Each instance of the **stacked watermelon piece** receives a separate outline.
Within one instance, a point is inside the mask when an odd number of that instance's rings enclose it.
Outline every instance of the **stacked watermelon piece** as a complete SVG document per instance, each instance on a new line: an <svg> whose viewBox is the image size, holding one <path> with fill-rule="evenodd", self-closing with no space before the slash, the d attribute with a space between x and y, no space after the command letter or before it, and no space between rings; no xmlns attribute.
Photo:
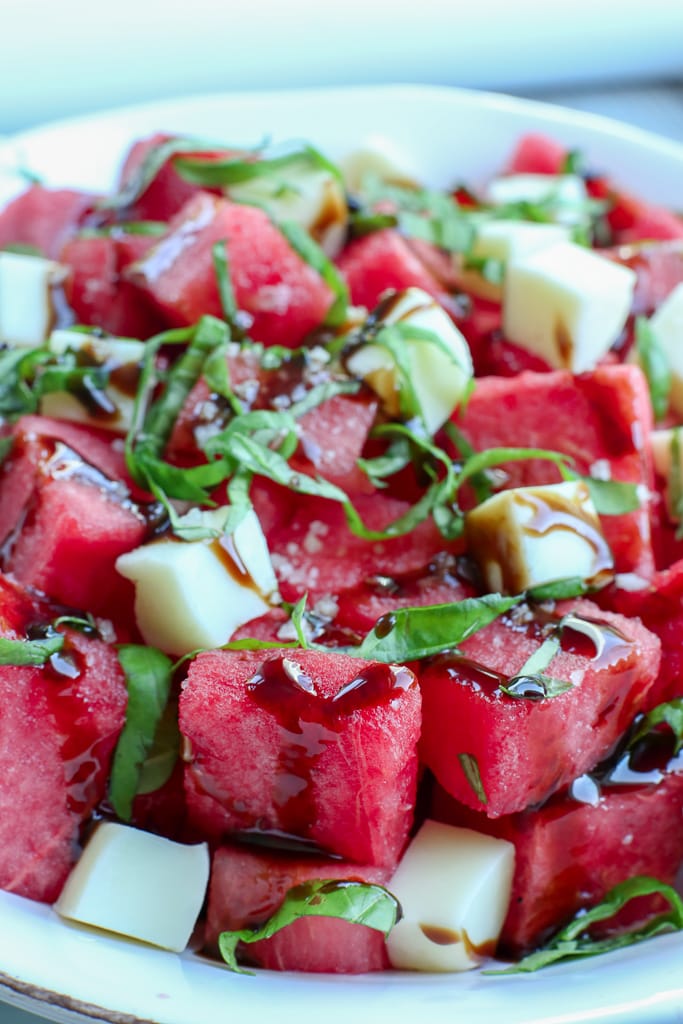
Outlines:
<svg viewBox="0 0 683 1024"><path fill-rule="evenodd" d="M505 954L524 954L618 883L639 874L672 882L683 859L683 774L665 715L651 730L660 751L655 771L630 757L627 737L653 708L683 699L679 628L683 614L683 562L666 542L649 443L654 416L647 378L618 346L585 374L553 369L503 337L499 304L459 293L450 252L423 237L411 238L389 204L375 230L348 237L332 260L312 254L264 208L238 201L209 174L204 185L182 175L181 156L211 167L258 157L185 145L161 134L135 143L124 164L116 197L32 188L0 213L0 246L33 245L66 267L63 295L71 320L111 335L150 339L136 422L127 439L96 422L80 424L40 415L41 366L55 367L43 350L27 386L3 410L0 479L0 637L12 643L0 669L0 887L37 900L54 902L95 817L117 815L110 778L115 750L126 720L127 690L119 655L122 644L144 645L132 582L115 568L119 557L170 535L189 506L235 502L246 471L280 591L267 613L237 628L234 648L197 652L175 665L169 708L176 708L182 756L157 788L134 799L132 823L182 841L207 840L213 862L205 925L206 948L215 954L220 932L260 926L290 890L315 878L388 886L416 826L427 816L509 840L517 850L512 896L499 947ZM406 646L403 657L386 656L381 641L431 608L440 622L487 592L462 530L444 527L481 500L481 474L434 512L437 486L469 454L495 448L545 449L567 456L573 472L629 487L636 504L599 516L615 564L611 584L590 596L520 595L476 629ZM434 438L405 441L379 389L349 373L345 360L380 299L416 287L445 308L470 345L477 378L471 393ZM610 258L636 269L633 313L651 312L683 277L680 219L615 190L608 178L590 176L590 195L609 200ZM311 917L242 951L251 962L273 969L354 972L385 969L389 962L381 933L343 920ZM559 483L558 462L503 455L484 483L497 490ZM508 173L558 174L567 153L549 140L527 137L508 161ZM198 320L224 325L223 343L189 378L173 376ZM562 633L548 671L564 685L556 695L510 689L551 638ZM237 421L260 452L261 468L220 453ZM140 428L145 404L165 410L153 444ZM615 928L652 917L658 902L640 902ZM55 652L24 656L35 639L55 644ZM635 239L651 240L636 256L623 248ZM570 626L587 621L595 641ZM616 764L628 765L627 782L617 781ZM338 313L342 298L363 309ZM135 457L142 436L148 462Z"/></svg>

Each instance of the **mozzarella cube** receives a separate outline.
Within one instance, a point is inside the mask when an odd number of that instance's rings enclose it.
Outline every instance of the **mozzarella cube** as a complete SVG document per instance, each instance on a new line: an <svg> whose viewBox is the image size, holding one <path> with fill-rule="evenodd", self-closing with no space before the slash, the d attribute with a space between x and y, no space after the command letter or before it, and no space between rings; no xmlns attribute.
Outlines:
<svg viewBox="0 0 683 1024"><path fill-rule="evenodd" d="M548 212L554 221L572 226L583 223L586 218L586 205L587 195L585 183L580 176L571 174L556 175L534 174L527 173L502 176L491 181L486 189L485 198L491 205L499 206L517 203L544 204L548 203Z"/></svg>
<svg viewBox="0 0 683 1024"><path fill-rule="evenodd" d="M340 165L347 188L352 192L362 191L365 180L371 177L386 183L411 188L419 188L419 177L417 171L412 165L413 161L410 156L399 149L393 141L383 137L374 137L369 139L367 145L350 153L342 160Z"/></svg>
<svg viewBox="0 0 683 1024"><path fill-rule="evenodd" d="M225 643L239 626L267 611L276 595L277 584L266 543L258 518L252 509L231 535L187 541L171 536L158 539L118 557L116 567L121 574L135 583L135 611L136 621L145 642L177 657L200 648L214 649ZM226 509L218 509L208 512L193 511L183 524L220 532L225 521Z"/></svg>
<svg viewBox="0 0 683 1024"><path fill-rule="evenodd" d="M425 428L431 436L446 422L463 397L473 373L471 356L467 342L440 305L422 289L411 287L406 290L389 294L372 313L372 319L381 325L395 325L429 331L435 336L435 342L419 336L411 337L409 329L402 340L408 369L409 382L419 406ZM380 344L369 340L357 348L347 360L347 368L352 375L364 380L377 393L388 416L398 417L400 413L401 374L391 351Z"/></svg>
<svg viewBox="0 0 683 1024"><path fill-rule="evenodd" d="M96 829L71 873L54 907L62 917L180 953L187 946L203 903L208 882L210 862L208 844L184 845L116 822L101 822Z"/></svg>
<svg viewBox="0 0 683 1024"><path fill-rule="evenodd" d="M43 344L53 323L55 314L50 290L64 278L65 270L59 263L37 256L0 251L0 343L15 347L35 348Z"/></svg>
<svg viewBox="0 0 683 1024"><path fill-rule="evenodd" d="M553 244L571 240L571 230L564 225L505 219L485 220L477 229L469 255L475 258L499 261L505 266L513 260L530 254ZM459 254L454 254L454 263L459 282L464 289L492 301L501 302L503 290L502 283L487 280L479 271L467 267L467 261Z"/></svg>
<svg viewBox="0 0 683 1024"><path fill-rule="evenodd" d="M508 909L514 867L515 849L512 843L465 829L427 820L410 844L387 888L399 899L404 915L392 930L387 941L388 955L394 968L430 971L462 971L478 966L486 956L492 955Z"/></svg>
<svg viewBox="0 0 683 1024"><path fill-rule="evenodd" d="M567 481L560 484L515 488L500 492L466 513L465 532L469 550L479 567L490 592L519 593L531 587L568 577L579 577L588 581L605 582L613 567L612 555L602 532L601 525L586 484L582 481Z"/></svg>
<svg viewBox="0 0 683 1024"><path fill-rule="evenodd" d="M41 396L40 413L51 417L89 424L97 427L123 433L127 432L132 423L135 399L145 347L144 342L122 338L103 338L93 334L79 331L55 330L49 336L47 346L50 351L59 356L71 351L79 354L85 365L106 368L109 372L109 381L100 403L94 400L86 402L77 395L69 392L51 392Z"/></svg>
<svg viewBox="0 0 683 1024"><path fill-rule="evenodd" d="M316 167L309 161L303 159L270 174L262 176L229 187L230 198L239 203L246 203L263 207L275 221L292 220L303 226L322 247L330 258L334 258L342 248L345 239L348 220L348 210L344 188L340 180L329 169Z"/></svg>
<svg viewBox="0 0 683 1024"><path fill-rule="evenodd" d="M671 388L669 398L669 406L672 412L683 419L683 283L680 283L665 299L650 320L650 325L668 363L671 375Z"/></svg>
<svg viewBox="0 0 683 1024"><path fill-rule="evenodd" d="M636 276L632 270L573 243L566 242L553 245L512 261L506 270L503 299L503 331L510 341L542 358L553 368L566 369L578 374L593 368L619 337L630 311Z"/></svg>

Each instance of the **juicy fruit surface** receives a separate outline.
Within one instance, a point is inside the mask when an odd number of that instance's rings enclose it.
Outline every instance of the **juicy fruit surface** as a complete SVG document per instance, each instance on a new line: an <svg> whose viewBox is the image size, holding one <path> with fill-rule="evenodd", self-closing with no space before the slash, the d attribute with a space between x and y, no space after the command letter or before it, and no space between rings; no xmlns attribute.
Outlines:
<svg viewBox="0 0 683 1024"><path fill-rule="evenodd" d="M0 245L35 245L65 268L54 312L57 327L77 321L101 334L150 339L143 360L117 379L135 408L127 438L109 409L116 369L90 352L30 352L24 362L2 347L0 529L0 639L23 642L64 634L62 651L31 664L11 649L0 669L0 887L53 902L95 820L126 815L116 795L122 751L134 826L183 842L209 842L213 867L202 934L213 955L221 931L258 927L276 910L289 890L315 878L386 885L426 816L505 839L517 851L513 890L499 949L521 955L624 879L647 873L671 883L683 858L680 758L671 755L655 774L627 764L628 783L619 790L605 768L645 713L665 700L681 701L682 548L662 478L654 476L649 440L654 417L647 377L632 355L638 316L652 314L683 277L680 218L617 191L607 177L586 176L585 187L605 208L593 248L636 274L631 316L611 351L580 375L552 370L522 339L504 336L505 266L450 245L463 211L492 216L476 195L459 188L456 225L449 196L409 191L404 211L400 188L360 213L381 220L368 234L348 203L350 230L334 262L295 243L270 212L238 201L212 174L217 168L269 182L260 153L182 148L173 155L170 137L160 134L133 145L121 171L119 196L101 197L34 187L0 213ZM168 668L168 711L148 667L124 680L122 641L144 652L134 584L115 569L117 559L163 538L174 545L216 540L184 534L193 512L229 505L244 516L247 493L268 545L265 569L279 585L264 614L238 627L228 649L196 652ZM625 487L632 504L599 513L617 575L590 601L516 595L506 613L460 627L452 614L490 600L464 521L465 511L503 489L559 483L566 472ZM237 952L242 959L271 969L358 973L389 966L382 932L343 920L311 916ZM447 422L434 412L440 387L405 351L437 344L446 379L458 362L447 336L457 328L469 343L476 379ZM506 167L510 174L562 175L568 153L551 139L523 138ZM413 288L449 328L407 339L404 318L385 315ZM245 607L250 575L230 525L219 567L236 583L231 600ZM89 418L89 427L38 415L49 392L66 390ZM659 897L634 903L607 930L646 921L663 906ZM508 455L488 464L485 452L493 447L548 449L566 462ZM391 354L364 375L351 369L362 347ZM181 156L208 173L204 185L184 178ZM273 199L293 188L276 159ZM206 577L187 593L219 601ZM416 923L427 942L449 941L423 921ZM654 727L655 745L672 736L662 723ZM479 453L485 467L468 475L468 460ZM145 164L164 154L148 181ZM468 482L447 490L461 472Z"/></svg>

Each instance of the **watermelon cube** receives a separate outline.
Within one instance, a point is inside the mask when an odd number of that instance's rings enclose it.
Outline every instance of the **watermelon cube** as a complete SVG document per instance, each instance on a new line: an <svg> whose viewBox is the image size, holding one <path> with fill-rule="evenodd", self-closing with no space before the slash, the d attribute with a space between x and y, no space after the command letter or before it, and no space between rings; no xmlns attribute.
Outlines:
<svg viewBox="0 0 683 1024"><path fill-rule="evenodd" d="M462 418L457 424L477 451L500 446L538 447L566 454L573 460L571 468L580 473L634 484L646 495L654 484L651 457L647 440L653 422L647 382L639 368L625 365L606 365L576 377L565 371L542 373L525 372L512 379L494 377L479 379ZM634 573L646 579L651 577L654 569L647 501L642 499L636 511L601 517L602 527L614 557L617 573ZM503 465L507 475L506 486L513 487L559 482L561 478L556 466L548 461L527 460Z"/></svg>
<svg viewBox="0 0 683 1024"><path fill-rule="evenodd" d="M539 803L589 769L609 752L638 711L644 707L659 672L660 642L636 620L601 611L590 601L561 602L552 615L540 609L502 617L460 644L458 653L442 655L430 662L419 677L423 698L423 726L420 747L421 757L447 792L463 803L493 818L517 812ZM543 674L570 684L569 690L547 698L522 672L515 696L500 689L517 676L562 615L569 612L591 623L598 636L594 641L572 629L563 632L561 648Z"/></svg>
<svg viewBox="0 0 683 1024"><path fill-rule="evenodd" d="M189 821L207 836L220 839L232 833L290 835L326 852L364 864L391 865L397 862L411 826L417 774L416 746L420 727L420 692L410 669L374 664L331 651L205 651L192 662L180 699L180 728L192 754L185 770Z"/></svg>
<svg viewBox="0 0 683 1024"><path fill-rule="evenodd" d="M448 299L443 287L398 232L392 229L384 229L364 236L349 243L338 257L337 264L347 282L353 304L371 309L375 307L384 293L389 290L401 291L409 287L418 287L438 300Z"/></svg>
<svg viewBox="0 0 683 1024"><path fill-rule="evenodd" d="M216 953L220 932L260 926L278 907L289 889L315 879L357 881L369 884L387 885L391 872L383 868L278 851L257 850L237 845L223 845L216 850L213 857L209 890L205 942L208 952ZM240 947L241 959L272 970L342 973L352 974L384 969L389 966L383 935L377 930L337 919L321 917L300 918L270 938Z"/></svg>
<svg viewBox="0 0 683 1024"><path fill-rule="evenodd" d="M48 258L58 258L64 242L79 230L86 221L93 207L95 197L86 193L70 190L51 190L35 184L9 203L0 213L0 249L13 244L26 245L37 249Z"/></svg>
<svg viewBox="0 0 683 1024"><path fill-rule="evenodd" d="M68 629L63 649L43 667L3 667L0 679L0 888L50 903L56 898L77 855L80 826L104 796L112 751L125 719L126 689L115 651L103 642ZM37 602L7 578L0 576L0 621L2 634L16 640L33 635L58 614Z"/></svg>
<svg viewBox="0 0 683 1024"><path fill-rule="evenodd" d="M295 347L303 342L307 334L322 323L333 300L331 290L316 271L302 260L263 211L255 207L236 204L200 191L184 205L170 223L168 233L140 260L129 267L125 276L139 287L174 325L192 324L203 314L223 315L211 250L216 243L225 243L237 307L251 317L250 336L265 344Z"/></svg>

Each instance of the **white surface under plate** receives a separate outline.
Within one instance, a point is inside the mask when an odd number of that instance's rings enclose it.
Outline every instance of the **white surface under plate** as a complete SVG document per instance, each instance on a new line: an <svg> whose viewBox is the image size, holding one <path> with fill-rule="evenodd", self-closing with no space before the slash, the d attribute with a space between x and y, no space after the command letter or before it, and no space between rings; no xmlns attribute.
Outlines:
<svg viewBox="0 0 683 1024"><path fill-rule="evenodd" d="M151 1020L167 1024L207 1024L220 1021L277 1019L278 1024L335 1024L351 1020L400 1023L426 1019L432 1024L456 1021L466 1024L562 1024L609 1021L621 1024L679 1022L683 1016L683 935L671 935L600 958L554 967L529 976L486 977L476 972L452 976L394 974L341 977L259 972L254 976L238 976L191 954L178 956L62 923L49 908L0 892L0 994L9 1001L57 1020L74 1019L79 1011L98 1019L121 1021ZM0 200L18 189L18 179L8 172L20 163L43 176L48 184L106 188L125 145L132 137L159 129L187 131L240 144L254 143L269 133L277 139L307 137L335 157L378 135L388 137L429 183L483 180L498 169L521 131L544 130L570 146L584 149L592 166L607 168L618 182L650 198L680 207L683 176L683 147L599 118L498 96L443 89L387 87L372 89L222 96L167 102L49 126L10 141L0 152Z"/></svg>

